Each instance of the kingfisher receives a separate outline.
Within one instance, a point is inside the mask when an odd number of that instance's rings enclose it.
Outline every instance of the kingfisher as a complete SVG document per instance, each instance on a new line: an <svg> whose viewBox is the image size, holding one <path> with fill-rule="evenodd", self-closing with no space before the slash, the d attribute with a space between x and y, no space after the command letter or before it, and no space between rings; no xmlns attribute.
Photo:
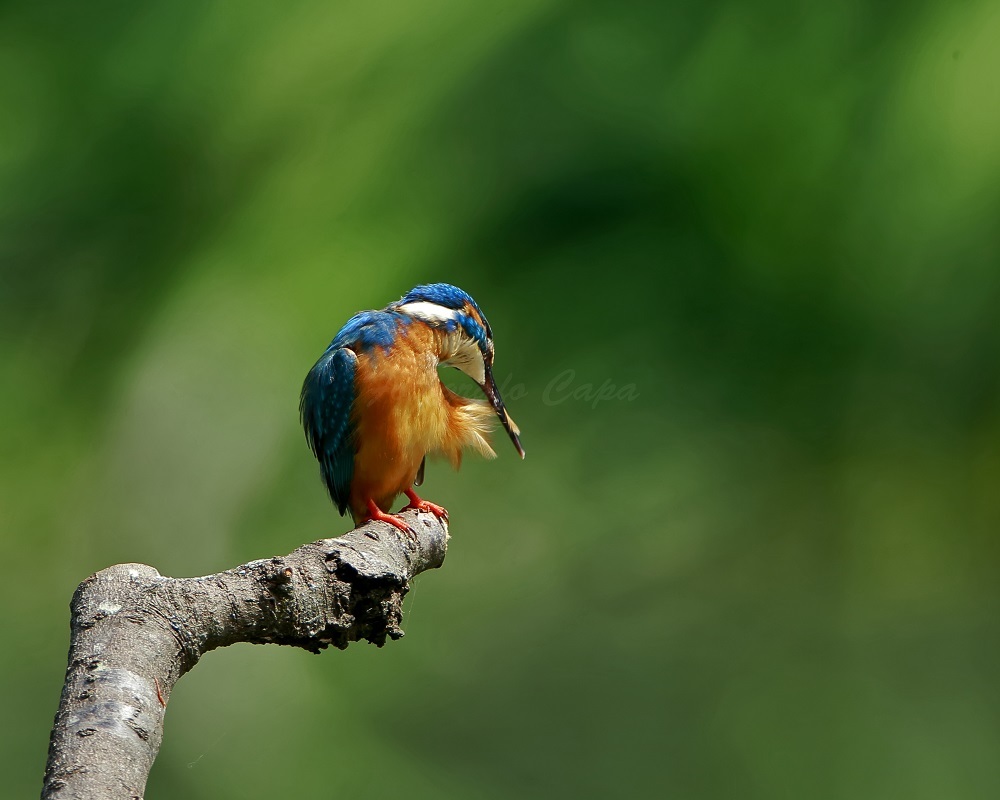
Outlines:
<svg viewBox="0 0 1000 800"><path fill-rule="evenodd" d="M466 448L491 459L496 456L489 439L494 413L523 459L518 427L507 412L493 376L494 345L491 327L475 300L462 289L444 282L417 286L385 309L359 312L344 325L305 378L300 399L300 414L307 442L319 462L322 479L341 516L349 511L356 526L374 519L388 523L408 534L414 533L404 520L389 512L398 494L405 494L410 502L402 510L414 508L447 520L447 509L419 497L413 489L423 482L427 455L444 455L457 470ZM464 372L481 388L488 402L467 398L450 390L439 378L437 367L445 364Z"/></svg>

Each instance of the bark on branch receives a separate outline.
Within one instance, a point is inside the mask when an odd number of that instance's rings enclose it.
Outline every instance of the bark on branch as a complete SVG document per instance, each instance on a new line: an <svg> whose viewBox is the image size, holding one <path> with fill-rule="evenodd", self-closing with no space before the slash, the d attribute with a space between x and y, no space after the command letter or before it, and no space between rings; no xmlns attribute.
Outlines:
<svg viewBox="0 0 1000 800"><path fill-rule="evenodd" d="M361 638L379 646L404 634L400 628L402 600L414 575L442 565L448 540L447 526L431 514L408 511L403 515L417 534L411 537L384 523L370 523L335 539L325 539L302 546L289 555L251 562L217 574L196 578L170 578L143 564L120 564L98 572L81 583L72 600L71 639L66 679L51 736L42 799L140 799L162 739L164 711L175 683L208 651L237 642L268 643L298 646L317 653L331 645L342 649Z"/></svg>

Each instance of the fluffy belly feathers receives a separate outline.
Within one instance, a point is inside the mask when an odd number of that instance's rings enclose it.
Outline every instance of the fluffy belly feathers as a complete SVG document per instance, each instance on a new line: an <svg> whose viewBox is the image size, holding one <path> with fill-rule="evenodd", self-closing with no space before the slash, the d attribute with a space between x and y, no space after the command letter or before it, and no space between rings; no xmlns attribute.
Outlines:
<svg viewBox="0 0 1000 800"><path fill-rule="evenodd" d="M367 499L373 499L380 509L389 511L397 495L412 486L422 461L427 454L444 454L456 468L460 465L462 448L471 447L490 458L494 456L487 439L493 416L488 404L458 396L443 386L436 372L437 359L401 337L390 357L378 351L359 356L356 374L356 392L353 410L357 444L349 507L356 522L365 516Z"/></svg>

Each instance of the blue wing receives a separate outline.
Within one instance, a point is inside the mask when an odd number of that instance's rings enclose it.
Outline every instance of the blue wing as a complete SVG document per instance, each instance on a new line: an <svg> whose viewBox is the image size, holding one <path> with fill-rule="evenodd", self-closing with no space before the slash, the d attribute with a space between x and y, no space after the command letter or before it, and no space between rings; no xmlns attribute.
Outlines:
<svg viewBox="0 0 1000 800"><path fill-rule="evenodd" d="M300 415L307 441L320 464L321 474L333 501L342 516L347 509L355 455L355 433L351 415L355 392L354 381L357 357L351 349L337 345L336 340L309 372L304 382L300 399Z"/></svg>

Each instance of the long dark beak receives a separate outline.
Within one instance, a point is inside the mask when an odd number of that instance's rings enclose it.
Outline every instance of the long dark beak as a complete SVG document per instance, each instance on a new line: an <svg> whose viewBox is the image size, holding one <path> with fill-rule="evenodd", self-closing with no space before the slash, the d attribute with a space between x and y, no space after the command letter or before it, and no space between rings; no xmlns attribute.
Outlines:
<svg viewBox="0 0 1000 800"><path fill-rule="evenodd" d="M519 429L507 412L492 374L491 367L487 364L485 372L485 380L481 387L522 459L526 456L519 440Z"/></svg>

